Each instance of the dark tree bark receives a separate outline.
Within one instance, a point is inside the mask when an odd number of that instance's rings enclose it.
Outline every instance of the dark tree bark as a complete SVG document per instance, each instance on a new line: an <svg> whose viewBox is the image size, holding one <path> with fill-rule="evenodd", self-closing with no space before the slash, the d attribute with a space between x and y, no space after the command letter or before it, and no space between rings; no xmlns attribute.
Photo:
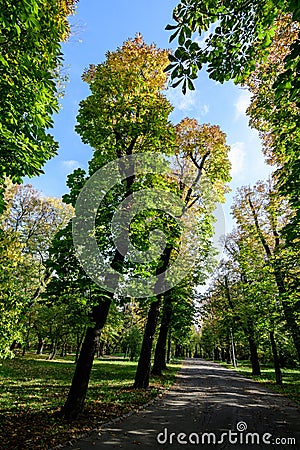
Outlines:
<svg viewBox="0 0 300 450"><path fill-rule="evenodd" d="M153 341L157 323L161 301L161 296L157 296L157 299L151 303L148 314L147 321L143 338L142 346L137 369L135 377L134 388L147 388L149 385L150 372L151 360L151 356Z"/></svg>
<svg viewBox="0 0 300 450"><path fill-rule="evenodd" d="M249 319L246 327L244 327L244 331L248 339L249 346L250 352L250 358L252 369L252 375L255 375L260 376L261 374L260 366L257 349L257 345L254 331L253 324Z"/></svg>
<svg viewBox="0 0 300 450"><path fill-rule="evenodd" d="M159 315L162 298L162 294L158 294L156 297L156 300L151 303L148 313L147 321L144 333L143 340L134 383L134 388L147 388L149 385L151 362L151 356L153 341ZM163 253L161 257L162 265L157 269L156 274L157 275L164 273L169 263L172 250L172 247L166 246ZM169 291L166 286L165 292Z"/></svg>
<svg viewBox="0 0 300 450"><path fill-rule="evenodd" d="M256 375L260 376L261 374L260 365L257 350L257 345L255 340L253 336L252 335L248 335L248 339L250 352L250 358L252 369L252 375Z"/></svg>
<svg viewBox="0 0 300 450"><path fill-rule="evenodd" d="M275 340L274 333L273 331L270 331L270 338L272 351L273 357L274 365L276 380L276 384L281 385L282 383L282 376L279 359L276 342Z"/></svg>
<svg viewBox="0 0 300 450"><path fill-rule="evenodd" d="M278 290L281 298L281 302L283 309L285 320L290 332L297 352L298 358L300 361L300 329L296 321L293 308L290 306L289 301L285 298L287 293L285 287L283 276L280 270L275 267L274 272L275 277Z"/></svg>
<svg viewBox="0 0 300 450"><path fill-rule="evenodd" d="M222 362L225 362L226 360L226 352L224 348L222 346L221 351L221 358Z"/></svg>
<svg viewBox="0 0 300 450"><path fill-rule="evenodd" d="M20 344L16 341L18 340L14 340L11 345L10 348L11 352L12 351L20 347Z"/></svg>
<svg viewBox="0 0 300 450"><path fill-rule="evenodd" d="M168 337L168 341L167 358L167 363L170 363L171 358L172 346L172 337L171 330L169 330Z"/></svg>
<svg viewBox="0 0 300 450"><path fill-rule="evenodd" d="M78 331L76 337L76 344L77 342L76 348L75 363L77 363L79 356L81 348L86 331L86 327L84 327L84 331L82 332Z"/></svg>
<svg viewBox="0 0 300 450"><path fill-rule="evenodd" d="M166 352L168 333L170 325L172 314L172 302L171 291L168 291L164 296L162 311L162 316L159 334L156 346L153 366L152 371L152 375L161 375L162 371L166 369Z"/></svg>
<svg viewBox="0 0 300 450"><path fill-rule="evenodd" d="M60 413L61 416L68 420L74 420L83 409L92 367L94 359L98 346L101 332L106 322L112 300L113 300L114 290L117 286L119 281L119 274L121 272L124 261L126 250L122 254L116 248L111 266L117 272L113 275L109 275L106 280L112 291L106 292L104 302L101 297L98 304L92 309L91 318L94 323L94 327L88 327L85 336L81 349L67 399ZM136 177L132 175L126 179L126 191L123 197L124 199L132 193L132 186ZM128 155L132 153L132 149L135 141L133 140L125 152ZM121 174L132 169L120 166L124 163L120 162L119 170Z"/></svg>
<svg viewBox="0 0 300 450"><path fill-rule="evenodd" d="M92 367L95 354L98 346L100 334L102 329L105 324L111 303L111 298L106 298L106 300L100 303L95 307L93 309L93 318L95 321L94 327L88 327L86 333L77 363L70 390L66 402L61 411L60 415L68 420L72 420L76 418L83 408L85 400Z"/></svg>
<svg viewBox="0 0 300 450"><path fill-rule="evenodd" d="M214 352L214 360L218 360L217 361L221 359L220 356L220 349L217 347L215 347Z"/></svg>
<svg viewBox="0 0 300 450"><path fill-rule="evenodd" d="M67 341L65 341L67 340L63 341L60 354L60 357L62 357L66 356L67 350Z"/></svg>

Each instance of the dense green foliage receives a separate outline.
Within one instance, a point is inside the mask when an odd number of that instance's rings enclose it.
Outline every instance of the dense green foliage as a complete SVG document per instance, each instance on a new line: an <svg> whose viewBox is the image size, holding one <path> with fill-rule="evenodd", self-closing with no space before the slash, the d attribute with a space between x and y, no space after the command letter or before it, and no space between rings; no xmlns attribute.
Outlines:
<svg viewBox="0 0 300 450"><path fill-rule="evenodd" d="M252 125L272 138L268 143L268 152L272 154L272 162L278 166L275 175L279 192L288 198L295 211L295 215L283 231L287 241L298 245L300 211L299 196L300 167L298 154L300 139L300 121L299 117L300 99L300 33L299 29L300 13L299 2L293 0L289 1L274 0L226 1L213 0L205 1L182 0L174 10L173 15L176 24L167 26L173 33L170 39L178 38L178 47L174 54L170 55L170 64L167 69L171 71L171 77L175 86L183 82L183 91L194 88L192 80L197 78L198 70L205 66L210 77L221 82L232 79L237 83L247 83L254 94L255 107L250 112ZM201 37L195 36L194 32L198 33Z"/></svg>
<svg viewBox="0 0 300 450"><path fill-rule="evenodd" d="M62 63L62 57L60 43L68 37L69 29L66 16L72 12L74 1L58 0L36 0L18 1L1 0L0 7L0 132L1 153L0 160L0 183L2 196L5 185L5 177L10 177L14 183L21 183L24 176L33 176L41 173L41 168L47 160L57 153L57 144L47 131L52 125L52 114L58 111L58 83L60 79L60 70ZM0 211L4 208L3 199L1 195L0 202Z"/></svg>
<svg viewBox="0 0 300 450"><path fill-rule="evenodd" d="M54 235L59 229L64 227L72 214L72 208L55 198L45 198L29 185L21 186L15 185L7 188L5 195L7 206L6 211L0 216L1 226L0 242L1 251L0 256L1 260L0 273L1 280L0 301L0 318L3 328L0 340L0 357L12 356L13 342L16 341L20 344L25 342L28 331L32 325L31 319L36 307L37 302L51 274L46 268L44 264L48 257L49 246Z"/></svg>
<svg viewBox="0 0 300 450"><path fill-rule="evenodd" d="M237 222L237 229L226 237L225 246L227 259L219 266L209 290L203 297L203 325L201 341L205 355L225 359L232 359L232 340L234 339L238 358L245 359L248 355L252 363L253 374L260 375L259 362L273 362L275 368L277 384L281 383L281 367L296 366L299 352L299 272L297 248L286 248L279 232L289 220L290 213L285 200L279 200L271 182L259 182L251 189L247 187L241 188L233 206L233 213Z"/></svg>

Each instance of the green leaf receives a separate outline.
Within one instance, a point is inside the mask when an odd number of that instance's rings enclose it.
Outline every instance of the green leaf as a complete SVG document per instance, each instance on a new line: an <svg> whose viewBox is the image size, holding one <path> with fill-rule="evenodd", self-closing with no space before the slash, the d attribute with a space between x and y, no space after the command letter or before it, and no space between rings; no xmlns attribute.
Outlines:
<svg viewBox="0 0 300 450"><path fill-rule="evenodd" d="M168 24L165 28L165 30L172 30L178 28L178 25L170 25Z"/></svg>
<svg viewBox="0 0 300 450"><path fill-rule="evenodd" d="M191 90L195 90L195 87L190 78L188 78L188 88Z"/></svg>

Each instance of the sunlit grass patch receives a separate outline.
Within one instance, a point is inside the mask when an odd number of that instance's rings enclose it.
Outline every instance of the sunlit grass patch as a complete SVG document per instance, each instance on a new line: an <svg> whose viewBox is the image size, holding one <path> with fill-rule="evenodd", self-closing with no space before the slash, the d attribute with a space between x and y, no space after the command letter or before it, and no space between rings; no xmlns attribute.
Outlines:
<svg viewBox="0 0 300 450"><path fill-rule="evenodd" d="M164 388L169 386L173 383L180 364L176 363L169 366L163 377L152 377L149 390L132 389L137 363L121 359L96 359L93 367L84 412L78 420L71 424L56 418L54 413L62 406L66 398L75 367L74 357L58 358L49 362L46 356L31 355L2 362L0 366L0 437L3 448L18 450L29 449L42 450L69 440L98 426L102 423L138 408L152 399Z"/></svg>
<svg viewBox="0 0 300 450"><path fill-rule="evenodd" d="M251 373L251 363L244 361L240 361L236 369L233 369L232 365L225 363L220 363L223 365L234 370L243 375L253 379L256 381L261 383L275 391L299 403L300 403L300 368L285 368L281 369L282 373L282 385L276 385L276 380L274 368L269 366L261 365L261 376L253 376Z"/></svg>

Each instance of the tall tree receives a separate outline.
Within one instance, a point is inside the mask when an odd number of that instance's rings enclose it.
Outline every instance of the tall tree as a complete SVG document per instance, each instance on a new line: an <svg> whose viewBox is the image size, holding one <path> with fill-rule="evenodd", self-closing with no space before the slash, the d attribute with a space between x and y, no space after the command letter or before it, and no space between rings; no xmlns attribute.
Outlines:
<svg viewBox="0 0 300 450"><path fill-rule="evenodd" d="M294 284L292 289L289 288L289 278L293 279L299 271L299 267L295 258L298 253L297 250L293 251L294 258L291 253L291 249L285 250L280 232L284 224L288 221L291 214L285 201L278 198L272 187L271 182L259 182L253 188L247 187L241 189L235 203L233 210L234 215L243 233L252 235L256 239L264 253L264 256L274 277L285 317L286 323L293 339L295 347L300 359L300 332L298 324L298 309L299 299L297 294L294 290Z"/></svg>
<svg viewBox="0 0 300 450"><path fill-rule="evenodd" d="M77 132L81 135L83 142L90 144L95 151L89 166L89 177L105 164L118 158L142 152L167 152L172 140L173 130L168 121L168 116L172 108L161 91L166 87L166 75L163 70L167 63L167 51L158 49L153 45L147 46L139 34L135 39L127 41L114 52L108 52L104 63L89 68L83 75L83 79L89 84L91 95L81 102L78 117ZM62 414L69 419L76 417L83 407L94 357L102 328L105 324L114 293L98 290L98 297L93 306L91 314L92 326L88 327L76 368L67 400L62 410ZM106 196L98 211L96 222L96 231L98 244L110 260L113 268L121 273L125 257L118 249L114 249L110 224L117 202L124 199L134 191L135 176L130 176ZM65 200L75 204L79 192L74 173L73 188ZM124 168L120 161L119 168L120 174L124 175ZM116 277L114 289L117 288L118 281ZM82 182L86 176L81 174Z"/></svg>
<svg viewBox="0 0 300 450"><path fill-rule="evenodd" d="M174 165L174 175L177 179L177 188L183 204L182 216L187 213L186 223L195 221L197 225L199 244L205 247L212 235L212 224L213 218L212 214L217 202L223 200L226 182L230 180L229 173L230 164L228 158L228 152L229 148L226 144L226 137L219 127L207 124L201 125L196 120L185 118L176 127L177 156ZM159 294L152 302L150 306L138 365L134 384L135 388L147 388L149 384L152 346L163 295ZM168 267L177 256L178 250L182 244L180 235L178 238L175 232L172 239L162 254L157 273L165 272ZM201 247L197 250L201 255ZM195 240L195 235L189 237ZM169 290L167 283L165 291ZM197 255L196 260L200 257Z"/></svg>

